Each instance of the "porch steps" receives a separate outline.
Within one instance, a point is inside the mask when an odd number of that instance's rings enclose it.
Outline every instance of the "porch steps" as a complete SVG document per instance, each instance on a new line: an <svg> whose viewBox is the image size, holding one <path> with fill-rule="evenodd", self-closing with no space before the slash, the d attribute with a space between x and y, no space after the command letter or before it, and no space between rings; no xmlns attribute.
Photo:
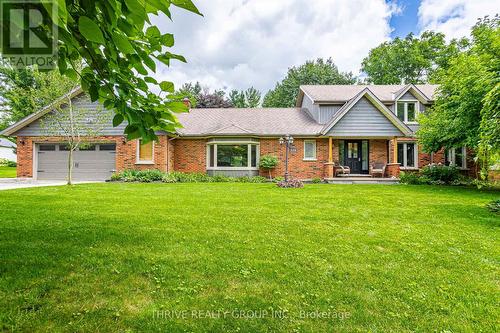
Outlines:
<svg viewBox="0 0 500 333"><path fill-rule="evenodd" d="M324 180L330 184L389 184L398 184L400 179L394 178L383 178L371 177L368 175L359 175L354 176L344 177L328 178Z"/></svg>

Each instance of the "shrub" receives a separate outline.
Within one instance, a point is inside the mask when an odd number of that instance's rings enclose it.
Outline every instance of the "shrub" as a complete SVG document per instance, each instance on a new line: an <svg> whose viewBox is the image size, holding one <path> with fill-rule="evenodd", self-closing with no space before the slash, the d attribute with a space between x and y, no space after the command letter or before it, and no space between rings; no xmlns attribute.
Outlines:
<svg viewBox="0 0 500 333"><path fill-rule="evenodd" d="M418 173L414 172L401 172L400 175L400 183L405 184L413 185L428 184L430 179L426 176L420 176Z"/></svg>
<svg viewBox="0 0 500 333"><path fill-rule="evenodd" d="M269 179L271 179L271 170L275 168L276 167L278 163L278 159L276 156L270 155L264 155L260 157L260 159L259 166L264 169L269 171Z"/></svg>
<svg viewBox="0 0 500 333"><path fill-rule="evenodd" d="M422 175L428 177L433 183L440 184L450 184L455 181L459 179L460 176L459 171L456 167L452 166L438 165L428 165L423 168L421 172Z"/></svg>
<svg viewBox="0 0 500 333"><path fill-rule="evenodd" d="M269 180L265 177L259 176L253 176L255 177L250 177L249 182L252 183L267 183L268 181Z"/></svg>
<svg viewBox="0 0 500 333"><path fill-rule="evenodd" d="M273 181L274 182L278 183L279 182L284 181L284 177L280 176L278 176L274 178Z"/></svg>
<svg viewBox="0 0 500 333"><path fill-rule="evenodd" d="M212 181L215 182L230 182L234 179L231 177L226 176L224 175L219 174L217 175L212 176Z"/></svg>
<svg viewBox="0 0 500 333"><path fill-rule="evenodd" d="M316 177L312 179L312 183L315 184L321 183L322 182L321 178L317 177Z"/></svg>
<svg viewBox="0 0 500 333"><path fill-rule="evenodd" d="M9 160L4 158L0 158L0 166L15 167L17 166L17 163L14 161Z"/></svg>
<svg viewBox="0 0 500 333"><path fill-rule="evenodd" d="M276 184L276 185L281 188L301 188L304 186L302 182L303 181L301 181L297 179L290 179L292 180L284 181L286 180L280 181Z"/></svg>
<svg viewBox="0 0 500 333"><path fill-rule="evenodd" d="M262 183L267 182L267 178L259 176L251 177L247 176L241 177L230 177L223 175L216 175L212 176L202 173L188 173L176 172L164 173L155 169L149 170L126 170L122 172L113 174L111 177L111 181L140 182L151 182L160 181L166 183L183 183L206 182L234 182L257 183Z"/></svg>
<svg viewBox="0 0 500 333"><path fill-rule="evenodd" d="M147 182L162 181L163 175L164 175L160 170L154 169L150 169L146 170L142 170L138 171L135 175L135 181L143 182Z"/></svg>
<svg viewBox="0 0 500 333"><path fill-rule="evenodd" d="M500 199L496 199L498 200L494 200L487 204L486 206L488 210L494 213L500 214Z"/></svg>

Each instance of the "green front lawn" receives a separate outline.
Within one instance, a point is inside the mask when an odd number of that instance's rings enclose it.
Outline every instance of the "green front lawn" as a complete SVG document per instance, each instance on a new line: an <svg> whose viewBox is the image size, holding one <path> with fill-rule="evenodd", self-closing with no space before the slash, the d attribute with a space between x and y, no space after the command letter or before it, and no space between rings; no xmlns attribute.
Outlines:
<svg viewBox="0 0 500 333"><path fill-rule="evenodd" d="M0 178L15 178L16 176L16 167L14 167L0 166Z"/></svg>
<svg viewBox="0 0 500 333"><path fill-rule="evenodd" d="M498 301L500 270L499 217L483 208L485 204L500 194L472 189L422 186L358 185L309 185L302 189L280 189L271 184L127 184L113 183L0 191L0 326L1 330L34 331L142 332L147 331L178 332L191 331L235 332L281 331L286 332L352 331L359 332L498 332Z"/></svg>

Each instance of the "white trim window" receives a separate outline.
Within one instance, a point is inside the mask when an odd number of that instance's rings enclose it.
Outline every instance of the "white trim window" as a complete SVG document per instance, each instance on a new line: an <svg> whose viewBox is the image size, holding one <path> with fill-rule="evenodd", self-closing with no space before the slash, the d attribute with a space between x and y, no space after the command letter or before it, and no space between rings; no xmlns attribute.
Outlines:
<svg viewBox="0 0 500 333"><path fill-rule="evenodd" d="M306 161L314 161L317 159L316 150L316 140L304 140L304 158L302 158Z"/></svg>
<svg viewBox="0 0 500 333"><path fill-rule="evenodd" d="M418 169L418 146L416 142L399 142L397 149L397 161L402 169Z"/></svg>
<svg viewBox="0 0 500 333"><path fill-rule="evenodd" d="M136 164L154 164L154 141L151 141L147 143L143 144L141 139L140 138L137 142L136 157Z"/></svg>
<svg viewBox="0 0 500 333"><path fill-rule="evenodd" d="M259 145L255 143L235 142L220 142L218 143L209 143L207 146L207 170L259 170Z"/></svg>
<svg viewBox="0 0 500 333"><path fill-rule="evenodd" d="M396 106L395 113L398 118L402 121L406 123L416 123L416 119L418 114L420 111L419 102L417 101L397 101Z"/></svg>
<svg viewBox="0 0 500 333"><path fill-rule="evenodd" d="M462 169L466 169L467 167L466 154L466 147L461 147L459 148L455 148L447 149L445 152L445 164L455 166Z"/></svg>

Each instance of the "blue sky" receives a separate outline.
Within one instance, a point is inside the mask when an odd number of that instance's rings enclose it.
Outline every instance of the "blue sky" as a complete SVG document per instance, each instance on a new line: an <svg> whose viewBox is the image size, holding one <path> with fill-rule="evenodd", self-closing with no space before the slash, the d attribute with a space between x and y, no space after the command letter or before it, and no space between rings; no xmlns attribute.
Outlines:
<svg viewBox="0 0 500 333"><path fill-rule="evenodd" d="M389 21L390 26L394 29L391 33L391 38L404 37L410 33L418 34L419 31L418 26L418 10L420 5L420 1L414 0L401 0L396 3L400 6L401 13L392 15Z"/></svg>
<svg viewBox="0 0 500 333"><path fill-rule="evenodd" d="M412 32L417 36L427 29L444 33L448 39L467 36L478 18L487 15L492 16L500 11L500 0L263 0L193 0L205 17L201 17L181 10L173 10L173 22L165 17L157 17L152 20L163 33L173 33L176 41L172 51L184 55L189 63L172 63L171 67L158 66L157 79L173 81L176 87L186 82L199 82L209 89L245 89L252 86L265 93L284 77L289 67L301 65L308 60L331 57L339 70L359 75L362 62L371 49L396 37L403 37Z"/></svg>

